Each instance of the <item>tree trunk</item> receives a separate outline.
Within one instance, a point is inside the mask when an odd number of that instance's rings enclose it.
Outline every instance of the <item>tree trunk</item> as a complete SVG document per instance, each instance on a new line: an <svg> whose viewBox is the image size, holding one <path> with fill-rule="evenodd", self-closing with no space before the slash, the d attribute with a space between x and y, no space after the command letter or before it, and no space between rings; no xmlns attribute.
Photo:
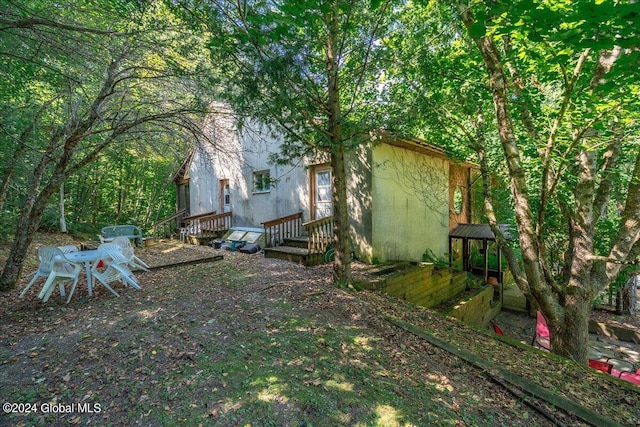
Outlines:
<svg viewBox="0 0 640 427"><path fill-rule="evenodd" d="M4 269L0 278L0 292L10 290L14 288L20 279L23 264L34 235L40 226L40 222L49 201L60 185L64 180L65 176L60 170L65 170L68 163L64 155L61 160L56 166L56 171L51 178L38 194L40 180L34 180L31 185L31 193L27 200L32 199L33 203L26 203L18 220L12 246Z"/></svg>
<svg viewBox="0 0 640 427"><path fill-rule="evenodd" d="M462 20L482 56L493 98L499 137L508 171L525 278L518 274L513 274L519 288L537 304L547 320L551 334L553 352L586 364L588 356L588 321L594 297L614 280L622 265L638 256L640 249L638 242L640 230L640 154L636 154L636 163L628 186L625 207L616 237L607 256L600 256L595 253L595 226L610 196L613 187L612 174L615 170L621 142L614 128L614 137L608 145L606 155L600 156L585 136L592 123L583 128L575 128L566 156L576 153L576 161L571 164L568 158L560 157L559 169L555 170L551 155L556 149L555 140L562 126L570 122L563 119L571 104L577 82L591 53L591 49L585 49L577 60L573 75L564 75L564 95L549 132L546 145L538 151L543 168L537 224L533 220L533 211L530 204L528 175L522 165L518 128L513 124L511 111L516 103L510 89L522 82L516 70L511 71L516 80L508 81L504 68L504 61L493 35L473 36L479 26L467 3L461 2L459 6ZM563 278L557 279L551 272L545 258L544 231L546 204L551 200L560 181L560 174L567 173L577 178L571 205L556 200L567 222L569 238ZM591 90L602 84L606 75L623 52L619 46L600 52L590 85ZM542 147L528 114L520 115L532 146ZM509 259L512 272L519 272L518 266ZM506 243L498 241L502 248Z"/></svg>
<svg viewBox="0 0 640 427"><path fill-rule="evenodd" d="M533 295L547 317L548 322L558 321L555 317L557 303L552 296L539 261L540 251L532 212L529 202L528 188L509 107L508 82L501 61L498 49L490 36L473 39L483 58L492 91L499 136L504 154L509 174L520 246L526 282L517 282L523 293ZM462 19L465 26L469 28L475 23L475 19L466 6L462 6ZM520 269L515 265L510 262L509 266L514 272Z"/></svg>
<svg viewBox="0 0 640 427"><path fill-rule="evenodd" d="M65 214L65 202L64 204L65 197L64 184L63 182L60 186L60 198L59 202L60 212L60 231L63 233L67 233L67 230Z"/></svg>
<svg viewBox="0 0 640 427"><path fill-rule="evenodd" d="M331 146L331 160L333 181L332 186L332 196L334 215L334 242L336 250L333 275L334 284L341 286L347 286L351 284L351 275L350 240L347 201L347 192L343 134L340 101L340 96L337 35L339 30L337 15L337 9L329 18L328 26L326 58L327 62L328 110L328 121Z"/></svg>
<svg viewBox="0 0 640 427"><path fill-rule="evenodd" d="M11 163L5 171L0 185L0 211L2 210L5 202L13 175L15 167L15 163Z"/></svg>
<svg viewBox="0 0 640 427"><path fill-rule="evenodd" d="M334 263L333 280L335 284L342 286L348 286L351 282L351 258L348 210L346 199L347 195L346 176L344 156L342 146L338 146L336 152L331 154L331 163L333 171L333 190L334 224L336 256Z"/></svg>
<svg viewBox="0 0 640 427"><path fill-rule="evenodd" d="M566 297L567 300L563 310L564 314L564 320L562 323L553 325L549 324L551 337L551 345L554 353L570 359L581 364L587 364L588 358L589 329L588 324L591 312L591 307L592 301L585 300L577 296Z"/></svg>
<svg viewBox="0 0 640 427"><path fill-rule="evenodd" d="M14 288L18 282L29 245L32 241L33 235L38 229L45 205L41 206L41 212L38 213L39 206L38 205L40 198L38 192L42 182L45 171L50 163L59 141L61 137L61 132L56 132L52 137L46 150L35 168L28 192L17 223L13 243L4 268L0 277L0 292L8 291Z"/></svg>
<svg viewBox="0 0 640 427"><path fill-rule="evenodd" d="M491 37L481 37L473 39L482 56L488 76L493 98L499 137L509 174L520 249L525 277L515 276L517 285L525 295L530 295L538 305L546 318L551 334L553 352L568 357L579 363L586 363L588 351L588 320L591 304L587 303L589 292L585 292L579 279L589 279L586 268L580 269L578 277L572 277L569 286L575 285L568 296L554 294L553 282L548 282L543 267L541 245L537 233L532 211L529 200L527 177L522 165L518 141L510 110L509 82L503 68L499 51ZM469 29L475 24L475 18L464 4L461 8L463 24ZM520 270L512 258L508 256L509 266L515 273ZM580 249L588 248L590 242L584 242Z"/></svg>
<svg viewBox="0 0 640 427"><path fill-rule="evenodd" d="M0 291L7 291L14 288L19 280L26 255L35 233L38 229L48 201L51 195L55 193L58 183L51 183L40 193L33 203L25 206L18 220L12 246L4 269L0 278ZM32 183L32 187L37 184Z"/></svg>
<svg viewBox="0 0 640 427"><path fill-rule="evenodd" d="M636 273L629 278L625 284L622 289L621 296L621 314L635 315L638 311L637 302L637 291L639 287L640 281L640 274Z"/></svg>

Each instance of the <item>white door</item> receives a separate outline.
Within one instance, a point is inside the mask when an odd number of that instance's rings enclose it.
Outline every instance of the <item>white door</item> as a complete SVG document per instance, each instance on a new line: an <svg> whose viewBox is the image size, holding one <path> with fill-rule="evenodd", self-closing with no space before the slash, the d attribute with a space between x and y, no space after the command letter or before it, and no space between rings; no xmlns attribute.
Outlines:
<svg viewBox="0 0 640 427"><path fill-rule="evenodd" d="M230 193L230 186L228 180L220 180L221 192L221 208L222 212L231 212Z"/></svg>
<svg viewBox="0 0 640 427"><path fill-rule="evenodd" d="M315 219L319 219L333 215L332 200L332 178L330 169L317 169L315 172L315 180L314 197Z"/></svg>

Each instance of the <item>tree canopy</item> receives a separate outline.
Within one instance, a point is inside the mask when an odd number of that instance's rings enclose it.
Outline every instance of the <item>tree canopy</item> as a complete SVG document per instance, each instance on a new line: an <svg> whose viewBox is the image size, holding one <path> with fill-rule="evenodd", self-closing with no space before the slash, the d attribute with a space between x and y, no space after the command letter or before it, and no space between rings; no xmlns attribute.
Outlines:
<svg viewBox="0 0 640 427"><path fill-rule="evenodd" d="M485 213L507 255L509 266L522 292L543 311L551 324L555 352L585 362L588 313L595 297L615 279L622 265L635 262L638 252L637 197L638 167L638 85L635 76L638 63L637 5L632 2L475 2L454 7L433 2L405 11L396 36L387 40L395 55L393 78L402 83L387 92L396 108L402 100L424 112L417 121L410 120L403 126L424 131L432 141L440 141L463 152L474 151L485 181ZM501 235L497 223L510 219L518 233L517 252ZM512 195L507 199L492 196L504 182ZM420 48L424 54L412 56ZM416 40L410 34L421 34Z"/></svg>
<svg viewBox="0 0 640 427"><path fill-rule="evenodd" d="M133 168L145 164L135 159L177 148L181 140L192 140L197 132L209 98L210 68L203 52L204 34L191 31L160 2L145 3L123 2L75 2L52 7L48 2L10 3L1 16L0 60L3 64L2 85L11 89L0 94L0 108L3 112L1 126L5 149L2 153L2 190L0 201L4 201L11 188L24 188L20 193L13 192L11 211L16 221L13 249L0 281L0 289L9 286L17 279L29 237L39 226L52 196L67 179L105 156L109 159L106 169ZM131 188L123 184L119 189L119 206L113 216L114 220L122 216L123 192ZM129 151L132 164L120 163L124 147ZM106 206L98 204L91 207L99 213Z"/></svg>

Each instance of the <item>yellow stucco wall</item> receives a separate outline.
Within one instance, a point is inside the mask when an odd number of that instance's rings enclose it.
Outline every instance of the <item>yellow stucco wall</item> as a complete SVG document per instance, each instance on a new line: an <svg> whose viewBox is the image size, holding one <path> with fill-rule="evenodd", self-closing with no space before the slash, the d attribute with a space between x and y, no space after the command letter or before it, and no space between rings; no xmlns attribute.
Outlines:
<svg viewBox="0 0 640 427"><path fill-rule="evenodd" d="M381 144L373 147L372 166L372 197L373 257L381 262L393 259L420 261L425 250L429 248L438 256L443 256L448 250L449 200L449 164L446 160L419 153L415 151L386 144Z"/></svg>
<svg viewBox="0 0 640 427"><path fill-rule="evenodd" d="M372 250L372 213L371 208L372 204L371 183L371 144L363 144L348 152L346 157L347 175L347 201L349 216L349 222L352 248L357 258L361 261L371 263L373 255Z"/></svg>

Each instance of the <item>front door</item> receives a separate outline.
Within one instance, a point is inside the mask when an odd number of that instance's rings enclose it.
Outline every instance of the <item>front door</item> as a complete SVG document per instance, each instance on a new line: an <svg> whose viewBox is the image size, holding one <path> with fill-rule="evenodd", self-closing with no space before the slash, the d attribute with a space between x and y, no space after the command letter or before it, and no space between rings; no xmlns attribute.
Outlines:
<svg viewBox="0 0 640 427"><path fill-rule="evenodd" d="M231 212L230 193L230 189L229 180L220 180L220 208L221 212Z"/></svg>
<svg viewBox="0 0 640 427"><path fill-rule="evenodd" d="M319 219L333 215L332 196L332 176L331 167L324 165L313 167L312 182L313 180L312 195L312 211L314 215L314 219Z"/></svg>

